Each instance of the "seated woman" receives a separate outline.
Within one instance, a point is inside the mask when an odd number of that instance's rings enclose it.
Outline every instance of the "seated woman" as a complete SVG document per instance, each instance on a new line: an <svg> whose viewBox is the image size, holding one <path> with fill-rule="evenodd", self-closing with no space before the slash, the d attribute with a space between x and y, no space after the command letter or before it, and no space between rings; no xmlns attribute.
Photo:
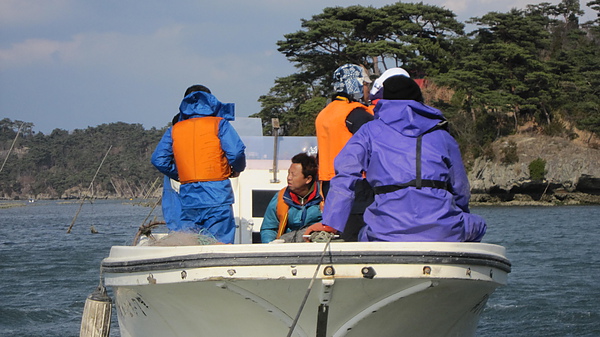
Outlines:
<svg viewBox="0 0 600 337"><path fill-rule="evenodd" d="M262 243L268 243L283 236L286 242L303 242L302 236L303 232L299 230L322 220L321 208L321 204L323 200L320 191L317 176L317 163L315 157L307 155L306 153L299 153L291 159L292 163L288 171L287 181L288 186L284 188L275 195L270 202L266 210L260 230L261 239Z"/></svg>

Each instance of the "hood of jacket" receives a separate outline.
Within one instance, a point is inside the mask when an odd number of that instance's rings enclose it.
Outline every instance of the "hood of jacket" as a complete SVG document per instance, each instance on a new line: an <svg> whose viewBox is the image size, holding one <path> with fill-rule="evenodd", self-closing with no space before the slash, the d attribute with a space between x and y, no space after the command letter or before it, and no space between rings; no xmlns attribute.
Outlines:
<svg viewBox="0 0 600 337"><path fill-rule="evenodd" d="M235 118L235 108L234 103L222 103L213 95L202 91L198 91L190 94L183 99L179 108L180 114L179 121L191 118L212 116L221 117L232 122Z"/></svg>
<svg viewBox="0 0 600 337"><path fill-rule="evenodd" d="M441 111L434 108L413 100L392 100L380 99L375 108L375 118L380 120L396 131L407 137L417 137L423 134L435 126L440 122L446 120Z"/></svg>

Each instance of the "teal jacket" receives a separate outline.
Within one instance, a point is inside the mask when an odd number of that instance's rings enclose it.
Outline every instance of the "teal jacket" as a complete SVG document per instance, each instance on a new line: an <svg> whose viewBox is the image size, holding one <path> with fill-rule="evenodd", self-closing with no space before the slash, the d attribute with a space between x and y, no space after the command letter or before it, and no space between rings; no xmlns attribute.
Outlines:
<svg viewBox="0 0 600 337"><path fill-rule="evenodd" d="M284 196L284 202L289 206L286 233L300 229L303 227L322 221L322 215L320 205L322 198L320 194L318 184L316 184L316 190L311 197L303 206L296 202L296 198L292 198L290 191L286 188ZM276 239L280 222L277 216L278 196L279 192L274 195L267 207L260 230L261 240L262 243L268 243Z"/></svg>

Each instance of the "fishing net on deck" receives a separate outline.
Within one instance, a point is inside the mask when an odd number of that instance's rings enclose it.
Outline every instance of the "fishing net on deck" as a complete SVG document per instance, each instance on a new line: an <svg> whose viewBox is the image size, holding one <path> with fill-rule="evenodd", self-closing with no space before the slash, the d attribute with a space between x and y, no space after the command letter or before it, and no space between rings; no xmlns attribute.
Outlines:
<svg viewBox="0 0 600 337"><path fill-rule="evenodd" d="M163 233L153 234L152 231L158 227L167 224L163 221L154 221L140 226L134 238L133 245L156 246L182 246L205 245L222 244L209 232L207 230L201 229L199 233L189 232L172 231L167 233Z"/></svg>
<svg viewBox="0 0 600 337"><path fill-rule="evenodd" d="M202 230L200 233L182 232L171 232L166 235L162 236L153 242L150 243L151 246L186 246L201 245L205 245L222 244L207 232L203 233Z"/></svg>
<svg viewBox="0 0 600 337"><path fill-rule="evenodd" d="M296 243L309 241L312 242L322 242L333 241L334 237L335 237L333 233L323 231L319 231L311 233L309 237L304 237L304 234L309 225L307 225L298 230L293 231L283 234L278 240L287 243Z"/></svg>

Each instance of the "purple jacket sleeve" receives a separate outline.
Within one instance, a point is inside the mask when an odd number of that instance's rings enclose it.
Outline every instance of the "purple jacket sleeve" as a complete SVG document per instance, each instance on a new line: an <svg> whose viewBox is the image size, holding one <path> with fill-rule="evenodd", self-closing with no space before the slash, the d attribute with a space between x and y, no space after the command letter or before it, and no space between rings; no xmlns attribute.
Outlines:
<svg viewBox="0 0 600 337"><path fill-rule="evenodd" d="M465 168L462 159L459 147L454 138L447 133L444 133L447 138L447 141L449 152L450 165L449 170L450 182L452 187L452 191L456 205L463 211L469 213L470 186Z"/></svg>
<svg viewBox="0 0 600 337"><path fill-rule="evenodd" d="M354 190L356 182L362 179L362 172L365 171L368 164L368 146L370 143L365 138L369 135L365 132L365 128L361 128L348 142L335 159L334 164L336 175L332 178L330 188L325 203L322 223L342 232L344 231L347 220L351 211L352 205L354 198Z"/></svg>

